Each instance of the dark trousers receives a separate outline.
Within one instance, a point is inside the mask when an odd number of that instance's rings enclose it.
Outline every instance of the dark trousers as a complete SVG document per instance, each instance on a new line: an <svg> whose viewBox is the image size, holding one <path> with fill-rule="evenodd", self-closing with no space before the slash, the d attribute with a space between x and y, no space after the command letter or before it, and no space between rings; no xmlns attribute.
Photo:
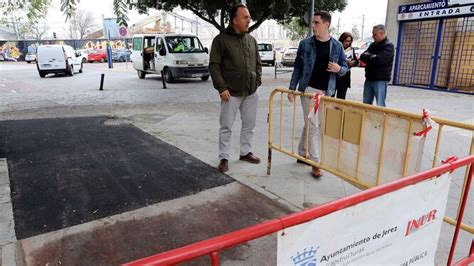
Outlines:
<svg viewBox="0 0 474 266"><path fill-rule="evenodd" d="M334 95L331 96L333 97L335 96L340 99L345 99L347 91L350 86L351 80L350 75L350 71L348 71L345 75L341 77L337 77L336 81L336 85L335 89L336 91Z"/></svg>
<svg viewBox="0 0 474 266"><path fill-rule="evenodd" d="M336 91L334 95L332 95L332 97L336 96L336 98L341 99L346 99L346 95L348 87L346 86L336 86Z"/></svg>

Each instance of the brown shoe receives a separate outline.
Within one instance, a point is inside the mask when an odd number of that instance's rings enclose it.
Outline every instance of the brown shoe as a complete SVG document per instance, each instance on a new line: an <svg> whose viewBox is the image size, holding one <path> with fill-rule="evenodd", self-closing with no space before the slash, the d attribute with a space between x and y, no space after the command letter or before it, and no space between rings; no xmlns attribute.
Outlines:
<svg viewBox="0 0 474 266"><path fill-rule="evenodd" d="M318 178L322 176L322 173L321 169L315 166L312 166L312 173L313 177Z"/></svg>
<svg viewBox="0 0 474 266"><path fill-rule="evenodd" d="M241 160L249 162L254 164L258 164L262 161L261 160L250 152L248 154L244 156L240 156L239 160Z"/></svg>
<svg viewBox="0 0 474 266"><path fill-rule="evenodd" d="M218 170L221 172L227 172L229 170L228 165L228 160L226 159L221 159L220 164L218 166Z"/></svg>

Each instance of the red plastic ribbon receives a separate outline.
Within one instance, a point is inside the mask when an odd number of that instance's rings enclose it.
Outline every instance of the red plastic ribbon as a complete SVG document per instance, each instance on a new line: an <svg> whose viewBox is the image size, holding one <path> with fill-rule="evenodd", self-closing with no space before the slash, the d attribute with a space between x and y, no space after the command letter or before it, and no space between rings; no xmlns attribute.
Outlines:
<svg viewBox="0 0 474 266"><path fill-rule="evenodd" d="M419 136L426 137L428 132L432 129L432 123L433 123L431 119L427 109L423 109L422 120L423 118L423 124L425 125L425 129L415 134L415 136Z"/></svg>

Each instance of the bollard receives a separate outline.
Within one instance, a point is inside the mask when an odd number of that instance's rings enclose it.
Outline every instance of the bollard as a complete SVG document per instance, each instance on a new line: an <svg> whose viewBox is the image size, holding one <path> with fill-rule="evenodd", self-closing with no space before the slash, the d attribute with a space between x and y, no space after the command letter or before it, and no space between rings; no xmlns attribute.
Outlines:
<svg viewBox="0 0 474 266"><path fill-rule="evenodd" d="M105 74L101 74L100 88L99 89L101 92L103 90L103 86L104 78Z"/></svg>
<svg viewBox="0 0 474 266"><path fill-rule="evenodd" d="M275 59L274 68L274 79L277 79L277 67L278 65Z"/></svg>
<svg viewBox="0 0 474 266"><path fill-rule="evenodd" d="M166 87L166 83L165 79L164 72L165 71L161 70L161 76L163 85L163 89L164 89L168 88Z"/></svg>

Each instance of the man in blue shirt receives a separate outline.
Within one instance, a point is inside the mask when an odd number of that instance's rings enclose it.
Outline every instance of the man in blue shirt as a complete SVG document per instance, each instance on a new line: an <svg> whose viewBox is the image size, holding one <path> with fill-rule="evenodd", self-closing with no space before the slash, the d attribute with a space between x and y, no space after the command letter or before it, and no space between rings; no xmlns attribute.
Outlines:
<svg viewBox="0 0 474 266"><path fill-rule="evenodd" d="M298 86L298 91L308 93L319 93L323 95L332 96L335 92L336 80L336 76L343 76L348 70L345 54L341 43L330 36L329 29L331 22L331 15L325 11L319 11L314 14L312 21L312 28L314 35L302 40L299 45L289 89L294 91ZM301 96L301 100L305 123L299 143L298 150L298 154L303 157L319 162L319 154L318 139L319 123L321 111L312 119L308 119L309 107L313 101ZM319 177L322 175L321 170L313 165L312 172L313 177ZM306 129L309 125L309 129L308 144L306 144ZM294 95L289 94L288 98L291 103L294 99ZM297 160L298 163L306 163L303 161Z"/></svg>

